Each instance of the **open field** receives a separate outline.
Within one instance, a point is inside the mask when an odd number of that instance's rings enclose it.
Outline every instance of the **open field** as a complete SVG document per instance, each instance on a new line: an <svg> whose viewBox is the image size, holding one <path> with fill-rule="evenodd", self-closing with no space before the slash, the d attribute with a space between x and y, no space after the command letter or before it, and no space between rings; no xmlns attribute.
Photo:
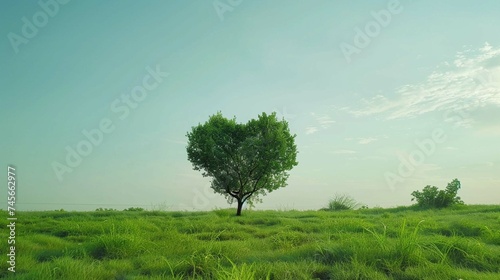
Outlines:
<svg viewBox="0 0 500 280"><path fill-rule="evenodd" d="M319 211L244 211L241 217L234 216L234 209L215 210L210 212L107 211L85 212L68 212L54 211L17 213L16 240L16 274L9 273L4 250L0 277L23 279L287 279L500 279L500 206L456 206L450 209L417 211L410 207L387 209L367 209L333 212ZM1 240L7 248L7 231L2 230Z"/></svg>

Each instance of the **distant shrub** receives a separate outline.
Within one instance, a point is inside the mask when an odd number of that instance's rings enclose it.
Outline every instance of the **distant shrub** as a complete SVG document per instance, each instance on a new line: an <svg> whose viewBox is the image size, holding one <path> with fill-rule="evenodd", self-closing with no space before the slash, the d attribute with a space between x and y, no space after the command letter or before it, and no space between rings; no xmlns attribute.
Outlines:
<svg viewBox="0 0 500 280"><path fill-rule="evenodd" d="M132 207L128 208L123 210L124 211L144 211L144 208L136 207Z"/></svg>
<svg viewBox="0 0 500 280"><path fill-rule="evenodd" d="M99 207L101 208L98 208L94 211L117 211L117 209L109 208L105 208Z"/></svg>
<svg viewBox="0 0 500 280"><path fill-rule="evenodd" d="M338 194L336 196L329 201L327 208L322 210L336 211L343 210L349 210L357 208L360 205L356 202L357 201L348 195Z"/></svg>
<svg viewBox="0 0 500 280"><path fill-rule="evenodd" d="M454 179L453 181L448 184L445 190L439 190L436 186L432 186L428 185L421 191L414 191L411 195L413 196L412 201L416 200L418 206L428 208L443 208L458 204L464 204L460 197L457 196L457 191L461 188L461 184L458 179Z"/></svg>

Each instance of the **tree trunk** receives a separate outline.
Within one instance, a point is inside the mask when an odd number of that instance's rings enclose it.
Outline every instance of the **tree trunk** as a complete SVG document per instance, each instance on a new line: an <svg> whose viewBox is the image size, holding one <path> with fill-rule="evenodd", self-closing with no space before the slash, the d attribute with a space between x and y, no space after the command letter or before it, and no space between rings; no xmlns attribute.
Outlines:
<svg viewBox="0 0 500 280"><path fill-rule="evenodd" d="M237 206L237 211L236 216L241 216L241 212L243 204L243 201L239 199L237 201L238 205Z"/></svg>

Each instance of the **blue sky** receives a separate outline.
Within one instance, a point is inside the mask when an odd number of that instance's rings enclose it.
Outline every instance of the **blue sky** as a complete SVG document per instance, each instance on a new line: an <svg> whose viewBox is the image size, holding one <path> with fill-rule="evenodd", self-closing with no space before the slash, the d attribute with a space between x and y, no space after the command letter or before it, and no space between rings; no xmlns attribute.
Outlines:
<svg viewBox="0 0 500 280"><path fill-rule="evenodd" d="M0 104L1 160L5 170L8 164L16 165L18 183L17 208L26 210L63 209L74 210L92 210L98 207L124 208L135 206L162 209L209 209L228 206L222 196L213 194L209 188L209 180L193 169L186 155L186 132L218 111L241 122L245 122L261 113L275 111L289 122L291 131L296 134L299 164L291 171L288 186L266 195L256 209L320 209L336 194L348 194L367 206L411 205L411 192L431 184L442 188L455 177L463 183L459 194L466 203L497 204L500 196L500 40L498 34L500 1L469 1L234 1L68 1L1 1L0 81L3 87ZM0 179L6 183L6 171L0 174ZM6 207L6 198L0 205Z"/></svg>

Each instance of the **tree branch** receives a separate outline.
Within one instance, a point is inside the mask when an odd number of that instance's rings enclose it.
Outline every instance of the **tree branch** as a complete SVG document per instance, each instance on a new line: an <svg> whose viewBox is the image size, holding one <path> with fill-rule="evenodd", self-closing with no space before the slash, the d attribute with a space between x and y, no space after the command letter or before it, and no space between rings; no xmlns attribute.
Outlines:
<svg viewBox="0 0 500 280"><path fill-rule="evenodd" d="M224 145L220 145L221 149L230 157L232 162L230 164L234 172L237 174L239 183L240 183L240 189L243 189L243 186L245 186L247 182L246 181L244 185L243 183L239 166L239 161L235 159L235 157Z"/></svg>

